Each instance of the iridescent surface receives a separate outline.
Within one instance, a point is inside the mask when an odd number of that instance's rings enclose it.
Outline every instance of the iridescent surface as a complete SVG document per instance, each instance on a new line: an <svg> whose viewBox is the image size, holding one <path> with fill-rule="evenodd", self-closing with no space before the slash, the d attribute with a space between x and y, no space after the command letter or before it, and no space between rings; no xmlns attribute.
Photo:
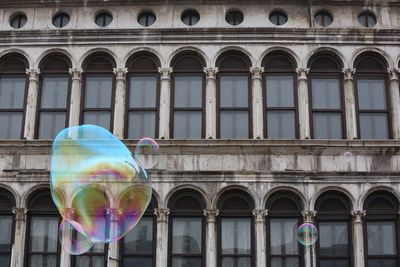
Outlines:
<svg viewBox="0 0 400 267"><path fill-rule="evenodd" d="M59 230L59 238L62 246L65 251L72 255L79 255L84 253L90 250L94 243L93 243L83 234L75 229L67 220L63 220L60 225Z"/></svg>
<svg viewBox="0 0 400 267"><path fill-rule="evenodd" d="M317 241L318 237L318 231L315 225L310 223L304 223L298 227L298 240L302 245L306 246L310 246L314 244Z"/></svg>
<svg viewBox="0 0 400 267"><path fill-rule="evenodd" d="M90 125L83 125L65 129L59 133L54 141L51 162L51 191L53 199L64 221L64 225L61 225L64 239L75 242L73 237L65 237L67 229L72 228L78 232L78 243L70 245L66 250L75 254L86 249L86 243L103 242L112 242L120 239L137 224L150 202L152 191L145 169L136 162L128 148L108 131L98 126ZM66 199L71 201L66 203Z"/></svg>
<svg viewBox="0 0 400 267"><path fill-rule="evenodd" d="M142 165L145 169L149 169L154 167L158 162L156 160L157 156L159 153L159 146L153 139L145 137L140 140L137 145L134 153L134 157L136 161Z"/></svg>

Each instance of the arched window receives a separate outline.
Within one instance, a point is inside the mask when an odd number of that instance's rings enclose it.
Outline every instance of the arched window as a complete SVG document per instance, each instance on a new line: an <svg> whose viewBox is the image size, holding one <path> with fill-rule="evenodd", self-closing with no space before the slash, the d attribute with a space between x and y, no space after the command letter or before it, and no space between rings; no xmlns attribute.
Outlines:
<svg viewBox="0 0 400 267"><path fill-rule="evenodd" d="M151 267L155 266L156 246L156 218L154 214L154 210L158 205L156 200L153 196L151 201L145 213L140 220L136 226L126 235L124 237L120 243L120 248L122 267L140 266L141 267Z"/></svg>
<svg viewBox="0 0 400 267"><path fill-rule="evenodd" d="M223 194L218 202L219 215L218 220L218 267L245 267L255 266L254 230L254 222L252 214L252 210L254 209L254 203L251 197L243 191L237 190L230 190Z"/></svg>
<svg viewBox="0 0 400 267"><path fill-rule="evenodd" d="M356 74L356 93L358 117L358 126L359 138L364 139L386 139L391 138L390 121L388 103L389 103L388 98L389 97L387 80L386 63L378 56L371 54L363 54L357 58L355 62Z"/></svg>
<svg viewBox="0 0 400 267"><path fill-rule="evenodd" d="M95 53L83 64L84 70L83 100L82 107L83 105L81 120L81 124L91 124L98 125L108 130L112 130L114 94L115 81L113 71L115 64L114 60L108 54L102 53Z"/></svg>
<svg viewBox="0 0 400 267"><path fill-rule="evenodd" d="M139 54L133 55L127 66L129 72L127 81L127 110L126 137L132 139L139 139L145 137L149 137L154 138L158 136L158 120L160 92L159 77L158 68L160 65L159 61L152 55L148 53L141 53Z"/></svg>
<svg viewBox="0 0 400 267"><path fill-rule="evenodd" d="M0 139L22 139L24 127L23 127L26 105L27 86L28 87L26 71L29 67L27 60L23 56L14 53L4 56L0 60L0 135Z"/></svg>
<svg viewBox="0 0 400 267"><path fill-rule="evenodd" d="M379 267L383 266L388 267L397 267L400 263L399 242L400 238L399 233L399 221L398 217L399 207L399 200L389 192L374 192L365 200L364 209L366 213L364 229L364 241L366 245L364 250L366 255L366 267Z"/></svg>
<svg viewBox="0 0 400 267"><path fill-rule="evenodd" d="M219 68L218 77L217 103L218 109L217 119L218 123L217 133L218 137L223 139L234 138L249 138L252 136L251 109L251 94L250 77L249 73L251 64L247 56L239 52L231 52L233 51L222 54L217 61L217 67Z"/></svg>
<svg viewBox="0 0 400 267"><path fill-rule="evenodd" d="M58 133L60 131L68 126L68 117L70 93L70 78L69 69L71 68L71 64L68 58L63 55L51 55L43 60L41 66L41 72L40 87L38 101L38 126L36 130L36 136L40 139L53 139Z"/></svg>
<svg viewBox="0 0 400 267"><path fill-rule="evenodd" d="M282 138L293 139L298 136L297 93L297 89L295 85L296 78L295 71L295 64L292 58L283 53L278 52L270 55L264 58L262 65L264 68L264 96L265 126L264 126L266 138Z"/></svg>
<svg viewBox="0 0 400 267"><path fill-rule="evenodd" d="M341 139L345 136L344 109L344 101L342 75L341 71L342 67L340 61L333 56L329 55L319 54L311 58L309 62L310 74L309 84L310 106L312 119L310 121L312 132L312 138L319 139Z"/></svg>
<svg viewBox="0 0 400 267"><path fill-rule="evenodd" d="M173 81L171 125L171 137L178 139L199 139L204 137L204 130L205 94L204 71L203 71L205 64L202 58L196 55L190 54L182 54L172 61L173 73Z"/></svg>
<svg viewBox="0 0 400 267"><path fill-rule="evenodd" d="M0 265L5 266L11 266L11 254L14 237L14 217L12 212L12 208L15 207L15 202L14 198L11 193L5 190L0 188L0 257L1 261Z"/></svg>
<svg viewBox="0 0 400 267"><path fill-rule="evenodd" d="M203 209L205 209L204 201L200 193L194 190L182 190L184 191L177 192L171 199L168 204L170 210L169 231L169 261L168 266L173 267L184 267L188 266L195 267L200 267L204 266L205 252L204 222Z"/></svg>
<svg viewBox="0 0 400 267"><path fill-rule="evenodd" d="M28 202L28 214L27 237L27 241L26 266L31 267L52 267L59 266L60 251L61 247L58 239L59 235L59 229L60 217L57 209L53 203L49 189L45 190L42 190L32 195Z"/></svg>
<svg viewBox="0 0 400 267"><path fill-rule="evenodd" d="M319 197L315 205L315 210L317 211L316 224L319 231L319 236L317 244L318 266L322 267L327 266L331 266L350 267L352 262L351 237L351 218L350 214L351 210L351 205L349 200L344 194L337 192L327 192Z"/></svg>

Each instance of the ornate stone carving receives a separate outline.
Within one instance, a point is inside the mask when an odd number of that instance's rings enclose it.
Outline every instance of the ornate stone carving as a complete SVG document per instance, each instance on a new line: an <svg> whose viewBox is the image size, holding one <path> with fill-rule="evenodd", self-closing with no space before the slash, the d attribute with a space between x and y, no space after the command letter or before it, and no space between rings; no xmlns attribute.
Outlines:
<svg viewBox="0 0 400 267"><path fill-rule="evenodd" d="M265 221L265 216L269 215L268 214L268 210L264 209L254 209L252 212L253 215L256 223L264 223Z"/></svg>
<svg viewBox="0 0 400 267"><path fill-rule="evenodd" d="M262 75L264 71L264 67L252 67L251 69L250 67L250 72L252 75L252 79L262 79Z"/></svg>
<svg viewBox="0 0 400 267"><path fill-rule="evenodd" d="M393 81L396 80L396 82L399 78L398 77L398 70L396 69L392 69L388 68L387 71L389 75L389 81Z"/></svg>
<svg viewBox="0 0 400 267"><path fill-rule="evenodd" d="M39 81L40 69L26 69L26 73L29 77L29 81L33 81L37 82Z"/></svg>
<svg viewBox="0 0 400 267"><path fill-rule="evenodd" d="M218 209L214 210L212 210L204 209L203 212L204 216L206 216L206 221L209 223L215 222L216 221L216 217L219 215L219 211Z"/></svg>
<svg viewBox="0 0 400 267"><path fill-rule="evenodd" d="M116 80L118 81L119 80L125 81L126 79L126 75L128 72L127 68L114 68L114 70L113 71L116 76Z"/></svg>
<svg viewBox="0 0 400 267"><path fill-rule="evenodd" d="M110 220L116 222L114 221L118 221L118 217L119 217L118 215L122 214L122 213L121 209L116 209L108 208L106 211L107 215L109 216Z"/></svg>
<svg viewBox="0 0 400 267"><path fill-rule="evenodd" d="M306 211L302 211L301 213L303 217L305 222L312 223L314 220L315 215L316 217L317 212L315 211L308 210Z"/></svg>
<svg viewBox="0 0 400 267"><path fill-rule="evenodd" d="M82 77L83 69L81 68L70 68L69 71L70 75L71 73L72 79L72 80L76 80L80 81Z"/></svg>
<svg viewBox="0 0 400 267"><path fill-rule="evenodd" d="M166 208L156 208L154 211L154 213L157 217L157 222L163 222L167 223L168 221L168 215L170 214L170 210Z"/></svg>
<svg viewBox="0 0 400 267"><path fill-rule="evenodd" d="M307 74L308 74L310 69L308 68L298 68L297 67L296 72L298 74L298 78L299 82L301 80L307 80L308 78L307 79Z"/></svg>
<svg viewBox="0 0 400 267"><path fill-rule="evenodd" d="M344 68L343 67L342 72L344 75L344 79L345 81L349 80L353 80L355 71L357 70L353 68L354 69L348 68Z"/></svg>
<svg viewBox="0 0 400 267"><path fill-rule="evenodd" d="M206 79L216 79L217 74L219 70L218 68L204 68L204 72L206 75Z"/></svg>
<svg viewBox="0 0 400 267"><path fill-rule="evenodd" d="M171 74L173 70L173 68L160 68L159 66L158 70L161 75L161 80L170 80L171 78Z"/></svg>
<svg viewBox="0 0 400 267"><path fill-rule="evenodd" d="M26 214L28 210L24 208L20 207L14 207L12 210L13 214L15 214L15 220L17 221L22 220L23 222L26 218Z"/></svg>
<svg viewBox="0 0 400 267"><path fill-rule="evenodd" d="M354 210L352 211L351 212L352 217L353 215L353 219L355 223L362 223L362 218L366 215L366 211L364 210Z"/></svg>

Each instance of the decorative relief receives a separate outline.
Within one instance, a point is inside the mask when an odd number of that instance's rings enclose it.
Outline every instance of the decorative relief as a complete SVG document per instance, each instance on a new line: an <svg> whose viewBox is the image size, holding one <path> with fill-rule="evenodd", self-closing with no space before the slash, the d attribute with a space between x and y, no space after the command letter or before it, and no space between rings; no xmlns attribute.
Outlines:
<svg viewBox="0 0 400 267"><path fill-rule="evenodd" d="M69 71L70 75L71 73L72 79L72 80L76 80L80 81L82 77L83 69L81 68L70 68Z"/></svg>
<svg viewBox="0 0 400 267"><path fill-rule="evenodd" d="M353 210L355 211L351 211L351 215L353 216L354 222L358 223L362 223L362 218L366 215L366 211L364 210Z"/></svg>
<svg viewBox="0 0 400 267"><path fill-rule="evenodd" d="M208 223L211 223L216 221L216 217L219 215L219 211L218 209L214 210L208 210L207 209L203 210L204 217L205 215L206 217L206 219Z"/></svg>
<svg viewBox="0 0 400 267"><path fill-rule="evenodd" d="M24 208L18 207L16 207L12 209L13 214L15 214L15 220L17 221L22 220L23 222L26 218L26 214L28 210Z"/></svg>
<svg viewBox="0 0 400 267"><path fill-rule="evenodd" d="M168 215L170 214L170 210L165 208L156 208L154 211L154 213L157 217L157 222L163 222L167 223L168 219Z"/></svg>
<svg viewBox="0 0 400 267"><path fill-rule="evenodd" d="M301 213L303 217L305 222L310 223L312 223L313 222L315 217L317 213L316 211L306 210L308 211L302 211Z"/></svg>
<svg viewBox="0 0 400 267"><path fill-rule="evenodd" d="M307 76L309 72L310 69L308 68L298 68L297 67L296 72L298 75L298 80L306 80L308 79Z"/></svg>
<svg viewBox="0 0 400 267"><path fill-rule="evenodd" d="M204 72L206 75L206 79L216 79L217 74L219 70L218 68L204 68Z"/></svg>
<svg viewBox="0 0 400 267"><path fill-rule="evenodd" d="M356 72L356 69L354 68L352 69L348 68L344 68L343 67L342 72L344 75L344 79L345 81L349 80L353 80L355 72Z"/></svg>
<svg viewBox="0 0 400 267"><path fill-rule="evenodd" d="M392 81L397 81L398 79L398 69L392 69L388 68L387 71L389 75L389 80Z"/></svg>
<svg viewBox="0 0 400 267"><path fill-rule="evenodd" d="M252 213L255 218L254 218L256 223L263 223L265 222L265 218L268 214L268 210L264 209L254 209Z"/></svg>
<svg viewBox="0 0 400 267"><path fill-rule="evenodd" d="M262 79L262 75L264 71L264 67L252 67L251 69L250 67L250 72L252 75L252 79Z"/></svg>
<svg viewBox="0 0 400 267"><path fill-rule="evenodd" d="M158 70L161 75L161 80L170 80L171 78L171 73L173 72L173 68L160 68L159 66Z"/></svg>
<svg viewBox="0 0 400 267"><path fill-rule="evenodd" d="M116 80L118 81L119 80L125 81L126 79L126 75L128 72L127 68L114 68L114 70L113 71L116 76Z"/></svg>
<svg viewBox="0 0 400 267"><path fill-rule="evenodd" d="M28 69L27 68L26 73L29 77L29 81L33 81L38 82L40 73L40 69Z"/></svg>

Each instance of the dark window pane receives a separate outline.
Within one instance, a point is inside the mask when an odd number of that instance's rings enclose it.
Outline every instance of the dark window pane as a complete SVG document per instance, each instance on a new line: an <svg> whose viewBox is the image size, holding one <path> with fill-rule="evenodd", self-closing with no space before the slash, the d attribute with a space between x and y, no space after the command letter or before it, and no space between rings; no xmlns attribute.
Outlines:
<svg viewBox="0 0 400 267"><path fill-rule="evenodd" d="M27 18L26 15L22 14L16 14L12 19L10 23L11 27L16 28L14 29L19 29L23 27L26 23L27 22Z"/></svg>
<svg viewBox="0 0 400 267"><path fill-rule="evenodd" d="M55 15L53 19L53 25L58 28L62 28L66 26L69 23L70 19L69 15L65 13L60 13L56 15Z"/></svg>
<svg viewBox="0 0 400 267"><path fill-rule="evenodd" d="M369 259L368 262L368 267L398 267L396 259Z"/></svg>
<svg viewBox="0 0 400 267"><path fill-rule="evenodd" d="M172 267L201 267L202 265L202 259L200 258L192 258L180 257L174 256L172 259Z"/></svg>
<svg viewBox="0 0 400 267"><path fill-rule="evenodd" d="M286 257L282 258L280 257L272 256L271 259L271 266L276 267L299 267L299 259L296 257ZM324 265L319 265L322 267L322 266L325 267Z"/></svg>
<svg viewBox="0 0 400 267"><path fill-rule="evenodd" d="M0 253L3 252L11 252L11 248L12 246L11 242L12 238L12 231L13 217L8 215L0 215ZM0 261L0 265L1 267L1 263Z"/></svg>
<svg viewBox="0 0 400 267"><path fill-rule="evenodd" d="M149 217L142 217L142 218L133 230L132 230L125 236L123 240L124 244L123 249L124 247L123 253L135 254L139 253L143 254L144 253L153 254L153 218ZM143 265L138 265L141 266Z"/></svg>
<svg viewBox="0 0 400 267"><path fill-rule="evenodd" d="M174 111L174 138L178 138L182 139L187 138L197 139L201 138L202 134L202 111Z"/></svg>
<svg viewBox="0 0 400 267"><path fill-rule="evenodd" d="M349 256L349 251L348 228L348 222L319 222L319 236L320 254L322 256Z"/></svg>
<svg viewBox="0 0 400 267"><path fill-rule="evenodd" d="M11 109L15 108L16 109L24 109L24 103L26 83L26 78L0 78L0 109L4 108Z"/></svg>
<svg viewBox="0 0 400 267"><path fill-rule="evenodd" d="M0 139L21 139L22 123L23 113L21 112L0 112Z"/></svg>
<svg viewBox="0 0 400 267"><path fill-rule="evenodd" d="M340 85L340 79L312 79L312 103L313 109L341 109Z"/></svg>
<svg viewBox="0 0 400 267"><path fill-rule="evenodd" d="M316 24L317 24L324 27L328 26L333 22L333 18L332 17L329 13L325 12L319 12L314 16L315 20Z"/></svg>
<svg viewBox="0 0 400 267"><path fill-rule="evenodd" d="M41 108L67 108L67 102L68 86L69 78L65 77L66 78L51 78L47 77L43 79L41 98Z"/></svg>
<svg viewBox="0 0 400 267"><path fill-rule="evenodd" d="M92 112L87 111L85 112L84 113L83 124L88 124L97 125L109 130L110 128L111 120L110 122L111 117L111 113L107 111L99 112L94 111Z"/></svg>
<svg viewBox="0 0 400 267"><path fill-rule="evenodd" d="M363 113L359 115L360 123L360 135L362 139L385 139L389 138L388 119L388 115L385 113L378 114L374 113Z"/></svg>
<svg viewBox="0 0 400 267"><path fill-rule="evenodd" d="M386 86L384 80L371 80L357 80L359 110L360 109L387 109L386 96L386 89L385 91Z"/></svg>
<svg viewBox="0 0 400 267"><path fill-rule="evenodd" d="M270 13L269 19L273 24L279 26L283 25L287 22L288 18L286 14L282 12L277 11Z"/></svg>
<svg viewBox="0 0 400 267"><path fill-rule="evenodd" d="M298 218L294 219L270 219L270 225L271 255L294 255L298 254L298 245L297 236Z"/></svg>
<svg viewBox="0 0 400 267"><path fill-rule="evenodd" d="M113 77L99 77L87 77L86 80L85 94L84 105L85 108L111 108L112 90L112 83Z"/></svg>
<svg viewBox="0 0 400 267"><path fill-rule="evenodd" d="M224 75L220 77L220 108L229 107L248 107L248 99L249 95L248 90L248 76L243 75L237 76L232 76Z"/></svg>
<svg viewBox="0 0 400 267"><path fill-rule="evenodd" d="M234 26L238 25L242 23L244 19L244 16L242 12L240 11L231 11L227 13L225 17L226 22Z"/></svg>
<svg viewBox="0 0 400 267"><path fill-rule="evenodd" d="M200 75L198 76L176 76L174 80L174 106L180 108L185 108L183 107L191 108L196 108L194 107L202 108L202 76Z"/></svg>
<svg viewBox="0 0 400 267"><path fill-rule="evenodd" d="M234 266L241 267L251 267L251 258L249 257L238 257L232 258L234 257L222 257L222 267L230 267Z"/></svg>
<svg viewBox="0 0 400 267"><path fill-rule="evenodd" d="M199 13L195 10L187 10L182 14L181 19L183 23L189 26L192 26L198 23L200 19L200 17Z"/></svg>
<svg viewBox="0 0 400 267"><path fill-rule="evenodd" d="M131 78L130 83L130 89L129 108L156 108L157 76L144 76L140 77L136 76Z"/></svg>
<svg viewBox="0 0 400 267"><path fill-rule="evenodd" d="M202 250L202 218L173 218L172 223L172 254L201 254Z"/></svg>
<svg viewBox="0 0 400 267"><path fill-rule="evenodd" d="M44 217L32 217L30 224L30 237L29 242L30 240L29 252L57 252L58 240L58 217L47 217L49 216Z"/></svg>
<svg viewBox="0 0 400 267"><path fill-rule="evenodd" d="M221 218L221 244L222 254L251 254L251 220L248 218Z"/></svg>
<svg viewBox="0 0 400 267"><path fill-rule="evenodd" d="M131 111L133 112L129 112L128 123L128 138L139 139L145 137L149 137L154 138L156 133L155 134L156 120L156 112L154 111Z"/></svg>
<svg viewBox="0 0 400 267"><path fill-rule="evenodd" d="M339 139L343 138L342 125L342 114L340 113L314 112L313 116L313 120L314 138L317 139Z"/></svg>
<svg viewBox="0 0 400 267"><path fill-rule="evenodd" d="M386 222L367 222L367 227L368 249L368 256L377 255L396 255L396 241L395 236L396 238L395 222L391 221Z"/></svg>
<svg viewBox="0 0 400 267"><path fill-rule="evenodd" d="M138 18L138 23L143 26L146 27L150 26L154 24L156 20L156 15L154 13L150 12L145 12L141 14L140 14Z"/></svg>
<svg viewBox="0 0 400 267"><path fill-rule="evenodd" d="M0 267L10 267L11 260L11 256L9 255L4 254L0 254Z"/></svg>
<svg viewBox="0 0 400 267"><path fill-rule="evenodd" d="M321 259L320 262L320 266L327 267L350 267L350 265L349 260L341 259Z"/></svg>
<svg viewBox="0 0 400 267"><path fill-rule="evenodd" d="M66 113L64 112L41 112L40 115L39 137L41 139L52 139L62 130L66 127Z"/></svg>
<svg viewBox="0 0 400 267"><path fill-rule="evenodd" d="M54 255L45 255L47 256L41 255L31 255L29 261L29 267L44 267L42 266L51 267L58 267L57 264L57 257Z"/></svg>
<svg viewBox="0 0 400 267"><path fill-rule="evenodd" d="M291 139L295 138L295 111L267 111L267 138L284 138Z"/></svg>
<svg viewBox="0 0 400 267"><path fill-rule="evenodd" d="M293 76L271 76L267 75L266 78L266 98L267 107L271 108L272 107L293 107L294 105Z"/></svg>
<svg viewBox="0 0 400 267"><path fill-rule="evenodd" d="M230 138L249 138L249 132L248 111L220 111L220 137L225 139Z"/></svg>
<svg viewBox="0 0 400 267"><path fill-rule="evenodd" d="M122 267L134 267L138 266L143 267L153 267L153 261L151 257L126 257L124 256L123 260Z"/></svg>

